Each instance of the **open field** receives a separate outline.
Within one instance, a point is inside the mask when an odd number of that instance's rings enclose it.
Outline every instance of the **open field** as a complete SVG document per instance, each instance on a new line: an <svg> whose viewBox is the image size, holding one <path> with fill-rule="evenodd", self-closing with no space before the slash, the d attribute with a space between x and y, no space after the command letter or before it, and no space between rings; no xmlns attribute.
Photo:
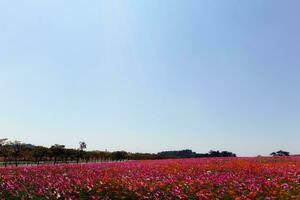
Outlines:
<svg viewBox="0 0 300 200"><path fill-rule="evenodd" d="M300 199L300 157L265 158L213 158L191 159L144 161L132 161L115 163L83 164L78 165L74 164L49 165L45 165L33 167L18 167L0 168L0 194L1 198L10 199L158 199L232 199L236 200L247 199Z"/></svg>

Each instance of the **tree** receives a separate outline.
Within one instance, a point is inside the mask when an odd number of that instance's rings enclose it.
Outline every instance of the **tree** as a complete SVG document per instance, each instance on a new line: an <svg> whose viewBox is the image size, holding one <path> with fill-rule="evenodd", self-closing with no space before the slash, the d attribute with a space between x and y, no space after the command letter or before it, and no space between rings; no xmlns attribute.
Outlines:
<svg viewBox="0 0 300 200"><path fill-rule="evenodd" d="M79 142L80 147L79 145L79 150L82 151L87 148L87 144L83 141Z"/></svg>
<svg viewBox="0 0 300 200"><path fill-rule="evenodd" d="M196 157L196 153L191 150L187 149L183 150L175 151L165 151L157 153L157 157L161 159L168 158L191 158Z"/></svg>
<svg viewBox="0 0 300 200"><path fill-rule="evenodd" d="M4 164L6 167L6 160L8 156L8 150L6 145L5 147L6 141L7 143L7 138L2 138L4 139L0 139L0 157L3 157L4 158L3 162L4 160Z"/></svg>
<svg viewBox="0 0 300 200"><path fill-rule="evenodd" d="M215 151L214 150L210 150L207 156L208 157L236 157L236 154L233 153L228 151L222 151L220 152L219 150Z"/></svg>
<svg viewBox="0 0 300 200"><path fill-rule="evenodd" d="M1 157L3 155L3 151L2 153L4 145L6 144L7 140L6 138L2 138L4 139L0 139L0 155Z"/></svg>
<svg viewBox="0 0 300 200"><path fill-rule="evenodd" d="M127 159L128 157L128 153L125 151L115 151L117 152L113 152L112 155L113 160L118 160L118 161Z"/></svg>
<svg viewBox="0 0 300 200"><path fill-rule="evenodd" d="M273 152L269 155L273 156L277 156L277 153L275 152Z"/></svg>
<svg viewBox="0 0 300 200"><path fill-rule="evenodd" d="M83 158L84 154L84 149L88 148L87 147L87 145L84 141L80 141L79 144L79 148L77 154L77 160L76 161L78 165L79 161L79 160Z"/></svg>
<svg viewBox="0 0 300 200"><path fill-rule="evenodd" d="M289 152L280 150L280 151L277 152L277 155L282 156L288 156L291 154Z"/></svg>
<svg viewBox="0 0 300 200"><path fill-rule="evenodd" d="M57 159L60 157L62 157L65 151L65 145L54 144L56 145L52 145L50 149L51 151L51 153L54 158L54 164L58 163L57 162Z"/></svg>
<svg viewBox="0 0 300 200"><path fill-rule="evenodd" d="M274 156L288 156L291 154L289 152L280 150L276 152L273 152L269 155Z"/></svg>
<svg viewBox="0 0 300 200"><path fill-rule="evenodd" d="M11 156L12 156L15 163L15 166L18 166L18 160L21 156L23 152L24 147L20 141L15 140L14 142L10 142L9 145L9 146L11 150Z"/></svg>
<svg viewBox="0 0 300 200"><path fill-rule="evenodd" d="M36 164L39 165L40 161L44 159L43 158L47 155L48 151L48 148L40 146L37 146L33 148L33 152L32 155L35 160Z"/></svg>

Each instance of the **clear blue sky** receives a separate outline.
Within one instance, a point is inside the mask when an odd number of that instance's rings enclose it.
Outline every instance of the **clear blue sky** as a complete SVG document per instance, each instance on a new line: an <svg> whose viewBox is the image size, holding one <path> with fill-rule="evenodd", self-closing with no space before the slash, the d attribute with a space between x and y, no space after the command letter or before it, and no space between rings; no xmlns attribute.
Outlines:
<svg viewBox="0 0 300 200"><path fill-rule="evenodd" d="M298 0L283 1L279 0L229 0L177 1L171 0L137 1L101 1L97 0L85 1L37 0L19 1L0 1L0 136L29 143L49 146L55 143L64 144L68 147L77 147L79 141L83 140L87 142L89 149L126 150L136 152L154 152L165 150L189 148L199 152L206 152L211 149L230 150L242 155L268 154L272 151L281 149L300 154L300 43L299 12L300 4Z"/></svg>

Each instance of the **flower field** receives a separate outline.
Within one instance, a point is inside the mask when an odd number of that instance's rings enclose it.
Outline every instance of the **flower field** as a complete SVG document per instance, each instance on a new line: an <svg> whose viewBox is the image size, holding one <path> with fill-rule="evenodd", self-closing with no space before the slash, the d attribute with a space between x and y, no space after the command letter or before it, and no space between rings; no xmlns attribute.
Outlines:
<svg viewBox="0 0 300 200"><path fill-rule="evenodd" d="M0 199L119 199L204 199L231 199L236 200L249 199L263 199L267 200L276 199L300 199L300 157L287 157L285 158L210 158L190 159L168 160L146 161L133 161L113 163L88 164L72 165L48 165L32 167L4 168L0 168Z"/></svg>

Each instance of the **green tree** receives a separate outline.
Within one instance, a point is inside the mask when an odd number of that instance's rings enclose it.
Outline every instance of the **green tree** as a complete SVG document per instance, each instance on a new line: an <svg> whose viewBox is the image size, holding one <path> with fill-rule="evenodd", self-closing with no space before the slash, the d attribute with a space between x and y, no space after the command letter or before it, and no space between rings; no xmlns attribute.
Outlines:
<svg viewBox="0 0 300 200"><path fill-rule="evenodd" d="M15 140L14 142L9 142L9 144L8 144L10 148L11 152L11 155L14 161L16 167L17 165L18 167L18 161L22 155L24 147L20 141Z"/></svg>
<svg viewBox="0 0 300 200"><path fill-rule="evenodd" d="M40 161L41 161L47 156L48 152L48 148L40 146L37 146L33 148L33 150L32 155L37 165L39 165Z"/></svg>
<svg viewBox="0 0 300 200"><path fill-rule="evenodd" d="M115 151L117 152L113 152L112 155L113 160L118 160L118 161L127 159L128 157L128 153L125 151Z"/></svg>
<svg viewBox="0 0 300 200"><path fill-rule="evenodd" d="M6 145L5 145L7 141L7 138L2 138L4 139L0 139L0 157L4 157L3 158L4 165L6 165L6 160L8 156L8 150Z"/></svg>
<svg viewBox="0 0 300 200"><path fill-rule="evenodd" d="M77 160L76 161L78 165L80 159L82 159L84 155L84 151L87 147L87 145L84 141L80 141L79 144L79 148L77 154Z"/></svg>
<svg viewBox="0 0 300 200"><path fill-rule="evenodd" d="M54 158L54 164L58 163L57 162L57 160L58 158L63 156L65 151L65 145L54 144L56 145L52 145L50 149L51 153L51 154Z"/></svg>

